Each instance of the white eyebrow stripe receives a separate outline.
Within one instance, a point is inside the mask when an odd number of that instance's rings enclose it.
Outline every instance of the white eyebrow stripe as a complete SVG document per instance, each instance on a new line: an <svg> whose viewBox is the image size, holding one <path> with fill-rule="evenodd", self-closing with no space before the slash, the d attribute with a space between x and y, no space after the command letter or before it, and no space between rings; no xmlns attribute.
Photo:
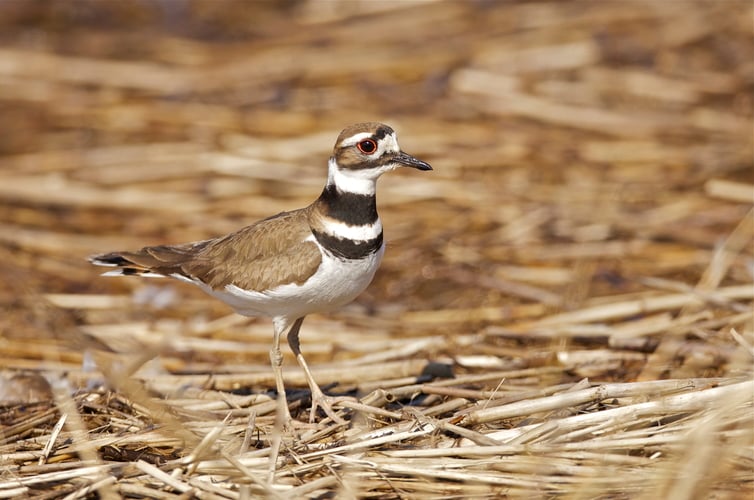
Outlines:
<svg viewBox="0 0 754 500"><path fill-rule="evenodd" d="M362 132L354 135L342 141L341 147L346 147L354 145L364 139L371 138L372 134L368 132Z"/></svg>
<svg viewBox="0 0 754 500"><path fill-rule="evenodd" d="M376 140L378 147L376 157L381 156L385 151L394 152L399 152L400 148L394 133L385 135L385 137L379 140ZM372 134L368 132L361 132L346 139L341 143L341 147L347 147L352 146L365 139L371 138Z"/></svg>

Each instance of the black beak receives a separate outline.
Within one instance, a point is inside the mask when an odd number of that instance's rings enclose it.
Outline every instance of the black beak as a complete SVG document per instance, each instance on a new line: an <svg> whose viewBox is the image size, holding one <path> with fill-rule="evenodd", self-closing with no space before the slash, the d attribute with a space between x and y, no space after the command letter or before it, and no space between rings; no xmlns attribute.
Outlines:
<svg viewBox="0 0 754 500"><path fill-rule="evenodd" d="M429 164L414 157L402 151L400 151L393 159L395 162L404 166L415 168L419 170L426 171L432 170L432 168Z"/></svg>

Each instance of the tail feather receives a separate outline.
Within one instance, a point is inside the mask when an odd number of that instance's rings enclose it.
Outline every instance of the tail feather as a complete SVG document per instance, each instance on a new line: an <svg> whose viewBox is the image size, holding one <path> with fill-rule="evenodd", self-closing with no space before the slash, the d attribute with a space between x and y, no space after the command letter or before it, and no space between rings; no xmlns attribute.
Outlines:
<svg viewBox="0 0 754 500"><path fill-rule="evenodd" d="M106 276L132 276L155 277L165 277L166 275L155 271L146 266L136 262L127 256L134 255L129 252L110 252L112 253L101 254L90 256L88 259L92 264L100 266L118 268L106 272L101 275Z"/></svg>
<svg viewBox="0 0 754 500"><path fill-rule="evenodd" d="M161 277L171 276L178 278L188 276L182 267L195 256L196 252L205 246L209 241L202 241L181 245L170 246L165 245L145 247L137 251L112 252L90 256L88 260L94 265L115 268L102 274L106 276L128 276Z"/></svg>
<svg viewBox="0 0 754 500"><path fill-rule="evenodd" d="M150 277L163 278L167 276L153 272L148 270L138 269L126 267L122 267L117 269L105 272L100 275L105 276L135 276Z"/></svg>
<svg viewBox="0 0 754 500"><path fill-rule="evenodd" d="M134 263L123 257L120 253L112 252L111 253L92 255L88 259L92 264L100 266L112 267L125 266L131 265Z"/></svg>

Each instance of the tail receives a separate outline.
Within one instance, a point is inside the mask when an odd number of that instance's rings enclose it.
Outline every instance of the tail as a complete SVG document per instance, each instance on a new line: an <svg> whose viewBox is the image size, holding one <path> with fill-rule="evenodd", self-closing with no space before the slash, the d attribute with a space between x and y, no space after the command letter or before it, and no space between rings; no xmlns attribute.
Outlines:
<svg viewBox="0 0 754 500"><path fill-rule="evenodd" d="M193 273L206 261L198 256L212 240L204 240L185 244L149 246L136 251L123 251L94 255L89 257L89 261L95 265L109 267L114 269L103 273L104 276L172 277L186 281L194 282Z"/></svg>
<svg viewBox="0 0 754 500"><path fill-rule="evenodd" d="M133 256L137 253L127 252L109 252L111 253L100 254L91 256L87 259L94 265L106 267L114 267L115 269L102 273L103 276L132 276L155 277L166 277L166 274L159 273L148 267L132 260L129 256Z"/></svg>

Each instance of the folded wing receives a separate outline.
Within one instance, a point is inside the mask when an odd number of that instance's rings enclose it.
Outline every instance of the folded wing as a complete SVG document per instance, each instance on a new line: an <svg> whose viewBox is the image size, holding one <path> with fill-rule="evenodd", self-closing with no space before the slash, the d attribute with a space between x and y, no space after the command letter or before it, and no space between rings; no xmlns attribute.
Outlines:
<svg viewBox="0 0 754 500"><path fill-rule="evenodd" d="M249 291L267 291L281 285L294 283L301 284L315 272L321 263L321 254L316 244L312 241L308 220L308 209L282 213L241 229L224 237L176 245L164 245L145 247L137 251L113 252L89 257L93 264L117 268L103 274L108 275L134 275L150 277L167 276L204 284L216 290L232 284Z"/></svg>

